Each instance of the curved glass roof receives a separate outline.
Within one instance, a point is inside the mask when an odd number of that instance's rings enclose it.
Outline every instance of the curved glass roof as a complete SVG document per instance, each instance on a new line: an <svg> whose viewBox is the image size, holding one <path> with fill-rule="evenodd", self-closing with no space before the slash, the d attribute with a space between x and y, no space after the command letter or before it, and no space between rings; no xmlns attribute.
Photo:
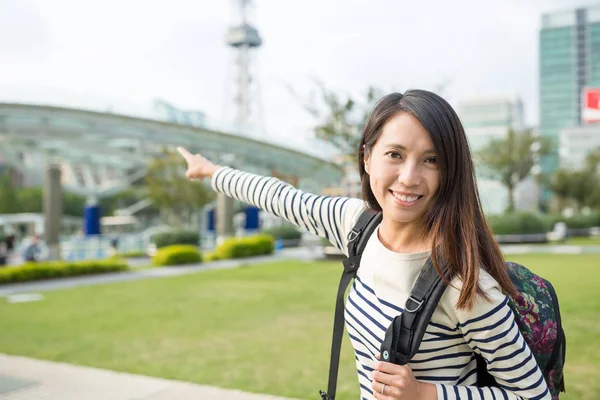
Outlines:
<svg viewBox="0 0 600 400"><path fill-rule="evenodd" d="M41 165L51 161L63 164L63 173L85 177L80 179L72 179L69 189L88 194L101 195L120 189L127 185L132 176L139 176L144 171L153 156L161 152L163 147L184 146L193 152L197 152L218 163L261 174L271 175L275 173L298 177L300 187L306 190L316 191L339 182L344 172L337 165L323 158L256 138L207 128L121 115L69 108L22 104L0 103L0 157L21 169L40 169Z"/></svg>

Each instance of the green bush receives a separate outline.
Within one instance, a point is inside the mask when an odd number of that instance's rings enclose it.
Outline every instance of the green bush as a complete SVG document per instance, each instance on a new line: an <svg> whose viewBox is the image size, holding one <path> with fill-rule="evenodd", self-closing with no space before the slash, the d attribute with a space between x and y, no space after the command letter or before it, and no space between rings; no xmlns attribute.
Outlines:
<svg viewBox="0 0 600 400"><path fill-rule="evenodd" d="M498 235L515 234L531 234L546 233L552 230L552 223L551 219L545 216L537 214L524 212L517 213L508 213L501 215L488 216L488 223L494 234Z"/></svg>
<svg viewBox="0 0 600 400"><path fill-rule="evenodd" d="M143 251L129 251L131 252L127 252L117 253L116 256L119 257L128 258L141 257L145 257L148 255Z"/></svg>
<svg viewBox="0 0 600 400"><path fill-rule="evenodd" d="M91 260L74 262L56 261L29 263L17 266L11 266L0 269L0 284L65 277L109 272L124 271L128 269L128 264L122 259L114 258L103 260Z"/></svg>
<svg viewBox="0 0 600 400"><path fill-rule="evenodd" d="M208 262L220 260L219 255L216 251L214 252L206 253L204 256L204 260Z"/></svg>
<svg viewBox="0 0 600 400"><path fill-rule="evenodd" d="M219 260L220 259L226 259L250 257L255 256L271 254L274 252L275 244L275 239L269 235L262 234L241 238L232 238L227 240L218 247L215 252Z"/></svg>
<svg viewBox="0 0 600 400"><path fill-rule="evenodd" d="M569 229L582 229L600 226L600 213L592 213L589 215L574 215L568 218L563 218L562 221L564 221Z"/></svg>
<svg viewBox="0 0 600 400"><path fill-rule="evenodd" d="M171 232L160 233L153 235L151 241L159 248L165 247L173 245L190 245L199 246L199 236L198 232L192 231L175 231Z"/></svg>
<svg viewBox="0 0 600 400"><path fill-rule="evenodd" d="M299 228L291 224L282 224L282 225L265 230L261 231L261 233L270 235L277 239L288 240L297 240L301 239L302 233Z"/></svg>
<svg viewBox="0 0 600 400"><path fill-rule="evenodd" d="M202 262L202 253L198 250L196 246L190 245L173 245L158 249L152 260L153 264L159 266L178 265Z"/></svg>

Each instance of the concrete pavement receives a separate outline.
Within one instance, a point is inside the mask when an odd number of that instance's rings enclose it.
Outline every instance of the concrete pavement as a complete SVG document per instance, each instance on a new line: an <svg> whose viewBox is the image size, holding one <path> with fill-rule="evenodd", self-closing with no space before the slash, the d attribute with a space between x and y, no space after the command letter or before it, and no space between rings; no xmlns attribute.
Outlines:
<svg viewBox="0 0 600 400"><path fill-rule="evenodd" d="M0 354L0 398L4 400L221 400L291 400L286 398L260 394L254 394L239 391L158 378L66 364Z"/></svg>

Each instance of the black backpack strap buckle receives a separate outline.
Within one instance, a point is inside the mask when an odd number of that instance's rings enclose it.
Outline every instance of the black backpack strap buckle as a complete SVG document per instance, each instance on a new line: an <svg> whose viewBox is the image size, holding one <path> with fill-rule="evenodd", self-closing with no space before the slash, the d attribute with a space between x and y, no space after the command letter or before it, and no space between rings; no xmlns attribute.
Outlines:
<svg viewBox="0 0 600 400"><path fill-rule="evenodd" d="M353 230L350 231L347 237L348 241L351 242L355 240L358 236L360 233L360 231L357 231L353 229Z"/></svg>
<svg viewBox="0 0 600 400"><path fill-rule="evenodd" d="M405 304L405 312L414 313L418 312L421 308L423 304L424 300L418 300L416 299L411 295L407 300ZM409 308L411 303L413 303L417 305L413 308Z"/></svg>

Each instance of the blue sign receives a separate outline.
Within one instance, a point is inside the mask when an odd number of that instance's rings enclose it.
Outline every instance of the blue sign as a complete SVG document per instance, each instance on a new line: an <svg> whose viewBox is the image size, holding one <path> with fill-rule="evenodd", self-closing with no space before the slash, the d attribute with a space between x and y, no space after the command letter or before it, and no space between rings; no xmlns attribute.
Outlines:
<svg viewBox="0 0 600 400"><path fill-rule="evenodd" d="M215 232L215 214L216 208L211 208L213 209L209 209L206 213L207 227L208 232Z"/></svg>
<svg viewBox="0 0 600 400"><path fill-rule="evenodd" d="M98 205L93 205L89 206L86 206L84 212L84 231L86 236L97 235L101 234L100 221L100 209Z"/></svg>
<svg viewBox="0 0 600 400"><path fill-rule="evenodd" d="M245 217L246 215L244 230L258 230L259 228L260 220L259 215L260 217L260 209L252 206L245 207Z"/></svg>

